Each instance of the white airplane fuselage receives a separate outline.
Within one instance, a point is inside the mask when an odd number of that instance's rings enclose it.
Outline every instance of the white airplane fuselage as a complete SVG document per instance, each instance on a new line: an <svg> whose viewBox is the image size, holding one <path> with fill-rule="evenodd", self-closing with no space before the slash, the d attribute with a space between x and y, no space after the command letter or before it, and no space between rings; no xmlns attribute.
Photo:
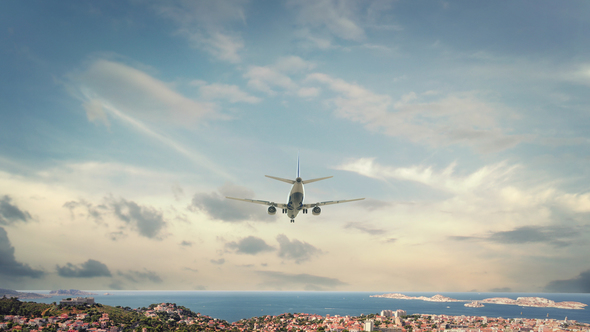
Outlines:
<svg viewBox="0 0 590 332"><path fill-rule="evenodd" d="M299 211L303 209L304 191L303 180L299 177L297 177L293 185L288 197L287 210L287 214L289 218L294 219L298 215Z"/></svg>

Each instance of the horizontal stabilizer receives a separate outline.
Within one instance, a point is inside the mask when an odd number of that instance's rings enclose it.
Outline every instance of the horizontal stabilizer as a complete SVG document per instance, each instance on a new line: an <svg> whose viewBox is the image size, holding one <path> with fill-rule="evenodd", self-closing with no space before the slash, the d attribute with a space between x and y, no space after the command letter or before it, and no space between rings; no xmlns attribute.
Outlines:
<svg viewBox="0 0 590 332"><path fill-rule="evenodd" d="M294 184L296 182L293 180L287 179L265 175L266 177L274 179L280 181L285 182L290 184Z"/></svg>
<svg viewBox="0 0 590 332"><path fill-rule="evenodd" d="M302 181L304 185L305 184L310 183L326 179L331 178L334 176L329 176L327 177L319 178L307 180L304 180Z"/></svg>

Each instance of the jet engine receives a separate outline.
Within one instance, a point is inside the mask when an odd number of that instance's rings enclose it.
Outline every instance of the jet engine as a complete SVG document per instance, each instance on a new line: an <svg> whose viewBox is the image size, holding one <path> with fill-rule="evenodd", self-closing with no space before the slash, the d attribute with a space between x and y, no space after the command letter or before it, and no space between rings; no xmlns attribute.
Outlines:
<svg viewBox="0 0 590 332"><path fill-rule="evenodd" d="M312 214L315 215L319 215L321 212L321 208L317 206L312 209Z"/></svg>
<svg viewBox="0 0 590 332"><path fill-rule="evenodd" d="M271 215L275 215L276 211L276 208L274 206L270 206L268 209L268 214Z"/></svg>

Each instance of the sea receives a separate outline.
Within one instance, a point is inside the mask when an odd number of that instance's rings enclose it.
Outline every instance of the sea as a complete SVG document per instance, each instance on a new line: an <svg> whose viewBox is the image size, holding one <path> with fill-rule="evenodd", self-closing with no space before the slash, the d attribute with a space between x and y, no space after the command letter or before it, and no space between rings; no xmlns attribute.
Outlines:
<svg viewBox="0 0 590 332"><path fill-rule="evenodd" d="M408 300L370 297L372 295L384 294L393 292L323 292L301 291L135 291L88 290L94 293L95 302L107 305L136 308L147 307L151 304L164 303L174 303L188 308L195 312L230 322L234 322L242 319L270 315L279 315L285 313L303 313L336 316L356 316L380 313L381 310L404 310L409 314L426 314L460 316L484 316L488 317L550 319L562 320L567 319L590 324L590 307L580 310L549 308L521 307L512 305L488 304L481 308L464 307L465 302L430 302L419 300ZM495 297L505 297L513 299L520 297L543 297L557 302L566 301L574 301L590 305L590 294L530 293L449 293L401 292L409 296L424 296L429 297L439 294L455 299L472 301ZM64 296L55 296L51 298L31 300L35 302L46 303L59 302ZM37 290L29 291L48 295L49 291Z"/></svg>

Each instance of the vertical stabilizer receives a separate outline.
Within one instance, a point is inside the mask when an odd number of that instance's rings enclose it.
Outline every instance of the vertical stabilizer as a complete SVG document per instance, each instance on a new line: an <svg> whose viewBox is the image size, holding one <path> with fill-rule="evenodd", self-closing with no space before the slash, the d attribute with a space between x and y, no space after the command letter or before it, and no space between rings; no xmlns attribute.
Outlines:
<svg viewBox="0 0 590 332"><path fill-rule="evenodd" d="M297 163L297 176L295 177L299 178L300 176L300 167L299 158L299 154L298 152Z"/></svg>

